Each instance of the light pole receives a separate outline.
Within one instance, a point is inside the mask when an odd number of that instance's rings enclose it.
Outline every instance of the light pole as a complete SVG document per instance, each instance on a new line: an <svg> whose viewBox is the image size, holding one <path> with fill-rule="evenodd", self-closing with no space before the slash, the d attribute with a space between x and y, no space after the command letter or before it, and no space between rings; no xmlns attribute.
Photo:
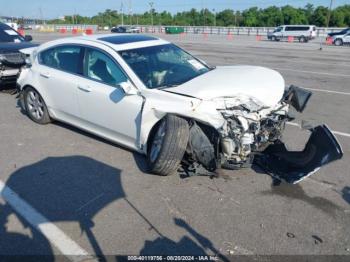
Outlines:
<svg viewBox="0 0 350 262"><path fill-rule="evenodd" d="M121 17L122 27L124 25L124 21L123 6L123 1L121 1L121 8L120 6Z"/></svg>
<svg viewBox="0 0 350 262"><path fill-rule="evenodd" d="M153 23L154 25L153 18L153 10L154 2L149 2L150 7L151 19L151 23L153 29Z"/></svg>
<svg viewBox="0 0 350 262"><path fill-rule="evenodd" d="M214 14L214 27L216 27L216 11L217 10L213 9L212 10Z"/></svg>
<svg viewBox="0 0 350 262"><path fill-rule="evenodd" d="M132 4L132 0L129 0L129 24L132 25L132 24L133 20L132 22L133 15Z"/></svg>
<svg viewBox="0 0 350 262"><path fill-rule="evenodd" d="M329 11L328 9L327 23L327 29L329 26L330 20L332 7L333 5L333 0L330 1Z"/></svg>

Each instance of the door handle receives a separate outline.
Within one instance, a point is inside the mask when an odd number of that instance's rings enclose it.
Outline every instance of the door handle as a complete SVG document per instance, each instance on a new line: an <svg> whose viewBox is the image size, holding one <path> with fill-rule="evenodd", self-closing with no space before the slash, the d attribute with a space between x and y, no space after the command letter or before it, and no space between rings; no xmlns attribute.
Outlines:
<svg viewBox="0 0 350 262"><path fill-rule="evenodd" d="M40 73L40 76L45 78L49 78L50 76L50 74L46 72L44 73Z"/></svg>
<svg viewBox="0 0 350 262"><path fill-rule="evenodd" d="M85 92L91 92L92 90L93 89L89 86L84 86L84 87L79 85L78 88L79 89Z"/></svg>

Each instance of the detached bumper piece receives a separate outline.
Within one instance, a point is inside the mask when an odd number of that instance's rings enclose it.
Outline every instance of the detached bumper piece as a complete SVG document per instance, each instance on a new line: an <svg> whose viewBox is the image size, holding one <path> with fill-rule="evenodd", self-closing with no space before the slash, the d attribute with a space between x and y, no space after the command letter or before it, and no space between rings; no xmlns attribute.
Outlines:
<svg viewBox="0 0 350 262"><path fill-rule="evenodd" d="M329 163L342 158L343 154L341 147L335 137L326 125L321 125L310 130L312 133L303 151L298 152L292 151L288 151L286 147L282 142L269 146L262 154L255 157L255 163L271 176L282 181L293 184L297 184L298 183L307 177L315 173L323 166Z"/></svg>

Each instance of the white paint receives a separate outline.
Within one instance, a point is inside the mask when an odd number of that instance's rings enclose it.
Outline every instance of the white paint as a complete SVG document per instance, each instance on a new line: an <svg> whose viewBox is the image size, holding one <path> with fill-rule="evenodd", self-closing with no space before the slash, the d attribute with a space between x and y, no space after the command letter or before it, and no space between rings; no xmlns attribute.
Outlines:
<svg viewBox="0 0 350 262"><path fill-rule="evenodd" d="M342 132L331 130L333 134L340 136L349 137L350 137L350 134L348 133ZM302 128L300 124L295 123L291 122L287 122L288 125L297 127Z"/></svg>
<svg viewBox="0 0 350 262"><path fill-rule="evenodd" d="M285 68L276 68L276 67L273 69L285 71L289 71L301 73L314 74L324 75L340 77L350 77L350 75L343 74L339 74L329 73L313 71L297 70Z"/></svg>
<svg viewBox="0 0 350 262"><path fill-rule="evenodd" d="M304 88L311 91L322 92L335 94L346 95L350 95L350 93L348 92L335 91L331 90L322 89L306 88Z"/></svg>
<svg viewBox="0 0 350 262"><path fill-rule="evenodd" d="M82 248L61 230L55 225L46 218L27 203L20 197L11 189L5 185L3 181L0 180L0 194L14 210L20 214L24 219L36 229L44 235L48 241L71 260L74 261L81 261L93 258L89 253Z"/></svg>
<svg viewBox="0 0 350 262"><path fill-rule="evenodd" d="M279 103L283 95L285 87L285 82L282 76L277 71L262 67L242 65L238 65L236 66L219 66L215 69L197 77L181 85L167 89L167 91L193 96L205 100L210 100L214 98L225 97L235 97L239 95L243 95L254 98L262 102L267 106L272 107Z"/></svg>

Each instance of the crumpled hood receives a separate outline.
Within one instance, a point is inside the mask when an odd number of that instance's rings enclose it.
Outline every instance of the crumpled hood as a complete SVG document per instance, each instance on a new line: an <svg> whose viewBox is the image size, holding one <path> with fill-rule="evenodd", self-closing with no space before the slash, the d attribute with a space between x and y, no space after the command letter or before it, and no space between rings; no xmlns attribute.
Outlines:
<svg viewBox="0 0 350 262"><path fill-rule="evenodd" d="M167 89L167 91L195 97L205 100L210 100L221 97L233 97L239 95L243 95L255 98L267 106L275 106L282 98L285 87L285 82L282 76L277 71L262 67L252 66L220 66L213 70L179 86Z"/></svg>

